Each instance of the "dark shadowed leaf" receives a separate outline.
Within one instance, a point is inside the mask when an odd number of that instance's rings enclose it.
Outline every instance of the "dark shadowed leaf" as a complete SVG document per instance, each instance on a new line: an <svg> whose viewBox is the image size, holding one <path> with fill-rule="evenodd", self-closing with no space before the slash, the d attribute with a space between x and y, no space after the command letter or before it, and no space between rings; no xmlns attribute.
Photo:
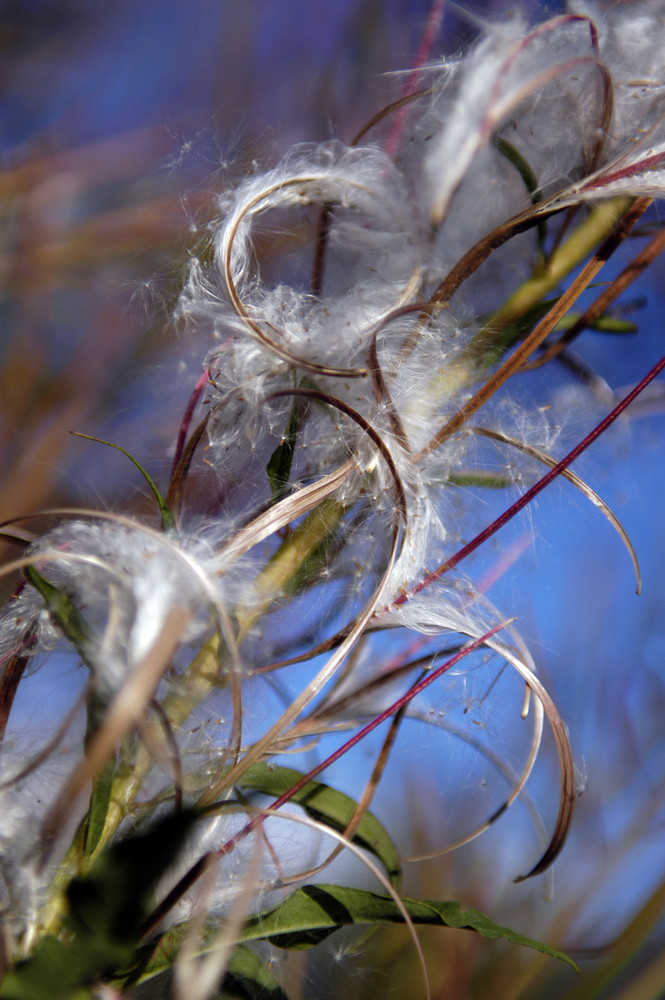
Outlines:
<svg viewBox="0 0 665 1000"><path fill-rule="evenodd" d="M287 491L297 438L298 428L298 399L293 399L286 431L280 443L273 452L267 464L267 472L273 496L273 501L277 502L283 498Z"/></svg>
<svg viewBox="0 0 665 1000"><path fill-rule="evenodd" d="M255 953L242 945L236 948L231 957L220 996L236 996L246 1000L288 1000L278 981Z"/></svg>
<svg viewBox="0 0 665 1000"><path fill-rule="evenodd" d="M86 987L132 965L142 931L142 927L150 907L155 883L176 859L197 816L190 811L172 815L152 825L147 832L125 838L101 855L88 876L73 879L67 888L68 913L65 921L71 936L66 943L49 935L42 938L32 956L16 965L0 987L0 1000L78 1000L86 995Z"/></svg>

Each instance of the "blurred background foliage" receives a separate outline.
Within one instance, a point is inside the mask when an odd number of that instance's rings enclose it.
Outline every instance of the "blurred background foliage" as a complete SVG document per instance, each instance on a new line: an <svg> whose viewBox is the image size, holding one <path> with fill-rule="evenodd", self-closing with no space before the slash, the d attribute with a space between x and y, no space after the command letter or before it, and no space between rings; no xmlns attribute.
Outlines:
<svg viewBox="0 0 665 1000"><path fill-rule="evenodd" d="M188 261L215 210L215 194L255 159L268 164L293 143L337 136L346 141L396 90L388 71L409 67L431 4L428 0L278 0L0 0L0 520L59 504L90 504L140 510L145 502L138 474L115 452L69 436L70 429L101 435L127 447L155 476L166 470L182 411L200 368L202 344L174 329L169 316ZM530 534L537 542L491 590L494 603L515 615L570 726L588 781L569 844L556 866L554 881L512 885L534 843L527 814L518 806L476 843L412 869L405 891L480 907L495 919L567 950L585 966L582 980L552 962L458 932L424 934L435 996L544 1000L549 997L654 1000L665 996L665 941L661 922L665 900L665 687L665 541L662 513L665 485L662 406L657 393L592 451L582 470L621 516L641 558L645 592L636 598L626 556L606 523L563 487L553 489L501 543L506 549ZM343 937L312 959L292 956L283 975L302 979L301 996L411 995L419 971L406 936L395 930L360 945ZM430 737L419 758L398 759L376 808L409 853L441 845L448 803L436 791L458 773L460 789L471 783L460 756L432 758ZM662 350L663 271L656 269L640 283L637 337L584 336L579 353L605 384L618 392L638 380ZM451 7L434 51L451 52L474 36L476 24ZM538 773L535 797L555 804L554 771ZM506 4L466 2L474 17L501 14ZM533 4L526 9L556 12L559 4Z"/></svg>

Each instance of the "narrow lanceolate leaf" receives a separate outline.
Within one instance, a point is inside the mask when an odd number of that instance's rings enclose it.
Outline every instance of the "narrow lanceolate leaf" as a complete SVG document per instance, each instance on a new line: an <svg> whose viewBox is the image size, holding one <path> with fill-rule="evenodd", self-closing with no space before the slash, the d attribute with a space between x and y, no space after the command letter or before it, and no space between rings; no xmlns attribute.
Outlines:
<svg viewBox="0 0 665 1000"><path fill-rule="evenodd" d="M277 907L250 920L242 935L244 940L268 939L279 947L300 949L312 946L343 926L404 923L404 916L392 898L366 890L330 885L307 885L296 891ZM483 913L474 909L463 909L458 903L450 901L416 900L408 898L401 900L411 920L416 924L471 930L490 940L502 938L512 943L528 947L565 962L578 972L578 967L571 959L556 949L495 923Z"/></svg>
<svg viewBox="0 0 665 1000"><path fill-rule="evenodd" d="M357 804L352 798L332 788L324 783L312 780L292 796L291 802L300 806L313 818L322 822L339 832L344 832L353 818ZM398 884L401 872L399 855L385 828L371 813L367 813L359 824L352 839L359 846L375 855L381 863L393 884ZM263 764L256 764L251 766L243 776L240 783L243 789L281 797L303 777L302 773L294 769Z"/></svg>
<svg viewBox="0 0 665 1000"><path fill-rule="evenodd" d="M283 438L272 454L267 465L267 472L273 496L273 501L277 502L283 498L288 490L288 486L298 433L298 402L295 398L291 407L287 428Z"/></svg>
<svg viewBox="0 0 665 1000"><path fill-rule="evenodd" d="M84 649L90 637L90 630L69 596L63 591L45 579L33 565L26 565L23 570L24 575L29 584L41 595L51 616L64 635L84 658Z"/></svg>
<svg viewBox="0 0 665 1000"><path fill-rule="evenodd" d="M89 810L85 825L84 852L86 858L90 858L93 854L99 843L104 830L109 806L116 767L115 760L110 760L101 770L94 782L90 800Z"/></svg>
<svg viewBox="0 0 665 1000"><path fill-rule="evenodd" d="M112 442L90 435L79 432L72 432L73 435L102 444L120 452L126 456L135 466L140 472L154 496L160 510L162 527L166 531L175 526L175 521L171 510L152 479L148 473L134 457L124 448Z"/></svg>
<svg viewBox="0 0 665 1000"><path fill-rule="evenodd" d="M606 314L588 323L588 328L597 332L617 335L636 334L639 329L638 325L634 322L610 314ZM584 314L570 312L559 324L558 329L567 331L574 327L580 320Z"/></svg>
<svg viewBox="0 0 665 1000"><path fill-rule="evenodd" d="M565 291L514 352L482 383L480 387L453 415L419 454L418 458L438 447L444 440L457 430L514 374L526 363L554 329L593 280L610 257L621 244L629 232L646 210L649 203L647 199L638 199L632 203L623 199L608 202L619 216L619 220L593 256L582 268ZM530 279L493 315L492 322L501 330L504 324L511 323L534 305L548 289L540 286L540 279ZM604 229L608 223L608 219L595 220L593 211L588 218L557 252L566 258L565 273L571 270L581 245L586 246L587 238ZM580 230L593 221L582 241L578 241ZM492 347L492 333L487 349ZM475 346L479 349L478 333ZM546 276L548 284L551 277L550 273ZM613 213L606 213L613 219Z"/></svg>
<svg viewBox="0 0 665 1000"><path fill-rule="evenodd" d="M528 192L532 206L544 200L539 185L538 180L527 161L515 146L500 136L494 136L493 144L500 154L506 158L518 172ZM539 253L543 258L547 234L547 227L545 222L541 220L537 225L538 247Z"/></svg>
<svg viewBox="0 0 665 1000"><path fill-rule="evenodd" d="M243 1000L289 1000L275 977L257 954L248 947L240 944L234 948L227 966L220 997L239 997ZM148 952L152 949L149 959L135 974L119 978L114 981L120 989L126 990L132 986L144 983L172 969L188 932L188 924L181 924L169 930L155 946L154 942L143 949ZM212 920L204 932L198 955L205 955L211 951L213 938L219 927Z"/></svg>
<svg viewBox="0 0 665 1000"><path fill-rule="evenodd" d="M480 470L472 472L461 472L448 474L447 481L451 485L463 487L478 487L494 489L503 489L508 487L514 485L514 481L508 476L502 476L490 471L485 471Z"/></svg>

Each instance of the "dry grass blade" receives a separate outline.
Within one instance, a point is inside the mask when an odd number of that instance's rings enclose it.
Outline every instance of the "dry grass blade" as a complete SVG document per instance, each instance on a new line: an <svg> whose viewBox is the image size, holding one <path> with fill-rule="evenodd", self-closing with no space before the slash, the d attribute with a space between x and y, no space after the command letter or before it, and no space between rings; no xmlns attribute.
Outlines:
<svg viewBox="0 0 665 1000"><path fill-rule="evenodd" d="M10 519L0 524L0 529L7 525L20 521L48 517L69 517L78 519L87 518L112 522L149 537L167 547L172 555L178 558L184 566L200 584L203 592L206 593L219 618L225 620L226 610L219 600L206 573L195 559L172 538L129 515L91 508L54 507L40 509L30 514ZM9 574L34 562L34 556L24 556L0 567L0 576ZM108 570L108 565L100 562L93 557L67 553L67 560L88 562L102 566ZM39 553L40 560L56 560L62 558L62 553L55 552L47 553Z"/></svg>
<svg viewBox="0 0 665 1000"><path fill-rule="evenodd" d="M552 255L543 274L524 283L515 295L520 297L520 309L517 318L539 303L546 294L564 280L574 266L587 256L600 241L606 237L610 227L619 222L635 200L627 197L616 197L605 202L592 211L587 219L578 226L567 242ZM482 264L493 252L514 237L539 225L543 220L582 203L582 198L559 205L552 198L541 202L512 217L484 237L462 256L436 289L430 301L441 306L449 302L460 287ZM498 312L499 317L505 321L507 311L514 313L510 298Z"/></svg>
<svg viewBox="0 0 665 1000"><path fill-rule="evenodd" d="M373 718L348 740L321 763L311 770L299 780L272 805L275 809L291 800L296 793L306 786L311 779L317 776L333 763L340 759L385 721L393 716L397 715L418 695L463 659L478 649L515 619L505 622L501 622L486 632L472 639L441 665L428 673L409 688L407 692Z"/></svg>
<svg viewBox="0 0 665 1000"><path fill-rule="evenodd" d="M339 369L334 367L318 364L295 354L268 335L257 321L252 318L240 296L233 275L232 258L235 240L241 226L249 215L253 214L259 205L273 196L295 186L321 185L321 178L314 176L300 176L271 186L249 201L239 213L232 226L225 247L223 268L225 281L230 300L237 313L252 332L268 349L281 358L297 367L315 374L334 377L361 378L367 375L366 369L362 368Z"/></svg>
<svg viewBox="0 0 665 1000"><path fill-rule="evenodd" d="M347 840L352 840L358 828L367 814L388 762L389 756L398 734L399 728L408 706L404 705L393 718L372 771L370 778L357 802L356 807L350 820L342 834ZM324 870L338 857L345 845L340 843L333 850L317 867L288 879L282 879L286 885L304 878L308 879Z"/></svg>
<svg viewBox="0 0 665 1000"><path fill-rule="evenodd" d="M634 548L627 533L616 516L611 509L593 489L580 477L569 469L564 469L561 474L586 496L599 509L612 525L618 534L627 550L632 561L636 577L637 593L641 593L641 575L638 559ZM467 426L466 430L473 433L511 446L552 468L557 465L557 460L541 450L535 447L501 432L478 426Z"/></svg>
<svg viewBox="0 0 665 1000"><path fill-rule="evenodd" d="M373 427L359 414L339 400L314 390L292 389L274 393L272 397L293 395L313 398L337 407L357 422L377 446L391 473L400 517L393 525L391 548L387 565L371 597L346 634L335 651L317 674L294 700L288 708L260 739L256 741L242 758L224 777L220 782L214 783L200 799L200 805L210 805L237 781L250 764L262 759L283 736L285 731L328 683L362 634L374 614L391 574L397 558L400 539L400 522L407 524L407 509L404 488L389 451Z"/></svg>
<svg viewBox="0 0 665 1000"><path fill-rule="evenodd" d="M312 510L339 488L357 467L357 463L353 458L348 461L328 475L288 496L271 507L237 532L233 539L220 553L220 562L222 569L261 542L302 515Z"/></svg>
<svg viewBox="0 0 665 1000"><path fill-rule="evenodd" d="M616 300L656 259L665 249L665 227L658 231L649 243L631 262L600 294L596 299L558 340L545 349L543 353L538 359L522 366L522 372L541 366L557 356L581 333L599 319Z"/></svg>
<svg viewBox="0 0 665 1000"><path fill-rule="evenodd" d="M427 573L425 577L408 591L401 594L393 601L393 606L398 607L430 585L465 559L521 511L560 474L566 469L607 430L662 372L665 368L665 356L663 356L628 394L562 459L495 520L444 562L436 570Z"/></svg>
<svg viewBox="0 0 665 1000"><path fill-rule="evenodd" d="M475 739L473 735L445 721L440 725L444 730L473 747L488 760L512 787L509 795L484 822L463 837L441 849L406 858L407 862L419 862L447 854L479 837L504 815L517 799L525 794L525 786L531 774L540 750L544 725L544 710L541 701L535 698L535 711L531 713L534 719L533 733L527 759L520 774L516 775L497 753ZM529 798L526 803L533 817L539 833L544 833L543 824L533 802ZM544 834L542 842L547 843L547 838Z"/></svg>
<svg viewBox="0 0 665 1000"><path fill-rule="evenodd" d="M410 861L419 861L438 856L465 844L478 837L506 812L523 792L538 755L542 739L544 714L542 703L536 698L532 739L527 759L519 777L507 773L504 763L486 747L476 744L472 737L460 730L455 733L461 739L475 746L513 785L509 796L484 823L456 843L445 848L425 855L406 859ZM368 807L397 734L397 729L408 706L406 702L394 718L369 782L351 823L344 833L351 838ZM316 714L314 720L332 718L341 711L371 691L393 681L405 671L431 664L433 658L429 655L406 664L389 674L377 678ZM445 731L451 731L449 725L443 724ZM303 734L308 730L303 725ZM365 809L360 813L360 805Z"/></svg>
<svg viewBox="0 0 665 1000"><path fill-rule="evenodd" d="M368 352L369 370L373 381L377 399L386 406L390 423L396 438L404 449L410 454L411 450L405 428L394 404L384 377L378 355L378 336L381 331L392 322L400 318L417 312L420 318L420 324L439 307L430 303L412 303L394 310L376 328L371 339ZM416 345L418 327L407 338L402 350L401 359L404 360Z"/></svg>
<svg viewBox="0 0 665 1000"><path fill-rule="evenodd" d="M205 1000L217 993L228 964L231 953L237 942L260 883L261 840L257 837L252 853L249 865L243 873L240 890L232 903L230 910L217 933L207 946L204 954L199 954L199 941L209 917L209 911L206 905L206 895L213 887L219 860L217 854L210 854L199 887L199 895L194 906L194 912L188 923L185 938L173 968L174 990L174 1000Z"/></svg>
<svg viewBox="0 0 665 1000"><path fill-rule="evenodd" d="M274 393L268 398L277 398L281 396L299 396L314 399L332 406L344 413L357 423L370 438L380 452L391 473L396 493L396 497L403 520L407 518L406 497L403 485L390 451L381 437L371 424L357 411L341 400L328 394L315 390L299 388L281 390Z"/></svg>
<svg viewBox="0 0 665 1000"><path fill-rule="evenodd" d="M181 725L199 702L209 692L212 681L218 682L220 677L219 657L223 642L233 669L228 671L227 678L232 694L233 718L230 742L236 761L239 754L242 736L242 704L240 678L243 674L234 630L226 605L221 601L207 572L195 557L178 544L177 540L126 515L86 508L46 508L16 520L22 520L56 515L61 517L90 518L115 523L156 540L181 562L184 571L196 580L216 617L218 630L190 664L191 694L170 693L165 696L164 705L173 726ZM108 832L114 830L124 818L126 805L133 800L154 765L154 759L144 750L139 753L133 770L127 775L117 802L112 802L107 817ZM39 563L58 562L64 558L70 563L79 563L100 567L113 578L116 572L108 563L94 556L69 551L65 554L56 550L45 550L39 553ZM16 559L0 568L0 576L15 572L33 564L36 558L33 554Z"/></svg>
<svg viewBox="0 0 665 1000"><path fill-rule="evenodd" d="M293 822L316 831L338 842L341 849L346 849L358 859L377 880L399 909L417 953L425 984L427 1000L431 1000L428 972L425 957L413 922L406 909L398 892L384 873L367 855L368 854L347 838L346 834L340 833L329 826L310 817L291 814L285 814L274 807L256 811L257 817L253 824L273 816Z"/></svg>
<svg viewBox="0 0 665 1000"><path fill-rule="evenodd" d="M514 880L521 881L544 872L554 861L563 847L573 818L576 796L575 773L574 761L566 727L549 693L532 669L526 664L525 660L510 648L491 638L486 640L486 644L503 656L525 680L528 687L540 702L552 730L559 760L560 774L560 789L559 808L554 831L547 847L540 859L528 873Z"/></svg>
<svg viewBox="0 0 665 1000"><path fill-rule="evenodd" d="M156 727L149 726L146 719L142 719L139 724L139 730L141 738L146 748L168 777L172 780L174 791L174 810L179 811L182 807L182 803L184 783L184 770L176 736L167 714L160 703L156 698L151 698L150 703L150 709L156 717L164 740L159 740L156 731Z"/></svg>
<svg viewBox="0 0 665 1000"><path fill-rule="evenodd" d="M417 457L421 457L436 449L444 440L459 429L524 363L557 325L599 272L650 204L652 200L640 197L629 207L602 245L543 318L525 339L497 370L484 381L480 388L437 433Z"/></svg>
<svg viewBox="0 0 665 1000"><path fill-rule="evenodd" d="M585 160L585 172L589 172L595 168L605 145L612 117L614 104L614 89L611 75L606 65L599 60L595 63L602 78L603 97L600 103L600 112L599 120L595 128L590 131L595 140L590 156ZM598 31L592 19L586 15L568 13L550 19L537 26L524 37L522 44L522 49L532 40L542 35L549 34L556 36L556 32L561 28L576 22L585 23L590 33L590 43L593 51L598 55L599 51Z"/></svg>
<svg viewBox="0 0 665 1000"><path fill-rule="evenodd" d="M595 172L553 196L546 205L566 207L599 198L607 198L627 190L646 196L661 198L663 189L661 176L665 160L665 152L659 133L665 119L665 113L647 128L638 129L624 149L615 159L605 164Z"/></svg>
<svg viewBox="0 0 665 1000"><path fill-rule="evenodd" d="M445 722L441 726L445 731L471 746L487 759L490 763L512 787L511 793L484 822L470 832L444 847L404 859L407 863L418 863L448 854L478 838L496 822L508 810L518 797L521 797L544 844L549 843L543 822L537 809L525 786L535 763L532 749L521 775L517 776L500 756L464 730ZM544 712L539 700L535 699L538 714L542 723ZM536 747L536 754L539 750L540 744L536 745L534 732L532 747ZM423 718L425 722L430 720Z"/></svg>
<svg viewBox="0 0 665 1000"><path fill-rule="evenodd" d="M92 735L86 746L86 755L77 766L66 783L55 806L50 810L41 827L41 861L46 862L54 840L82 792L87 788L88 782L98 774L124 735L134 726L139 725L161 679L167 669L180 642L189 616L183 608L174 608L168 620L149 651L125 682L111 703L102 722Z"/></svg>
<svg viewBox="0 0 665 1000"><path fill-rule="evenodd" d="M239 779L249 766L269 754L291 724L328 683L364 631L374 612L393 569L397 553L399 533L396 525L393 535L393 541L387 567L372 596L335 652L324 665L316 676L293 701L289 707L260 739L255 742L243 757L220 782L213 784L201 798L200 805L210 805Z"/></svg>
<svg viewBox="0 0 665 1000"><path fill-rule="evenodd" d="M27 764L11 777L0 783L0 792L23 780L42 763L47 760L60 743L72 723L84 704L85 695L81 695L73 704L59 726L51 740L33 757L29 760Z"/></svg>
<svg viewBox="0 0 665 1000"><path fill-rule="evenodd" d="M431 1000L428 972L425 957L413 922L406 909L398 892L383 872L365 853L343 834L339 833L330 827L309 817L289 814L288 820L301 824L338 841L340 847L349 851L359 860L377 880L385 891L392 899L398 908L402 916L417 953L424 980L427 1000ZM262 810L264 816L276 815L284 819L284 814L273 809Z"/></svg>
<svg viewBox="0 0 665 1000"><path fill-rule="evenodd" d="M371 117L350 142L350 146L357 146L367 133L384 119L394 112L406 107L421 97L425 97L429 96L434 92L432 88L423 88L401 97L392 102L381 109Z"/></svg>
<svg viewBox="0 0 665 1000"><path fill-rule="evenodd" d="M568 73L573 77L587 66L597 70L601 78L603 91L602 108L612 107L612 81L607 69L595 55L576 56L549 67L502 94L500 84L504 84L516 58L520 55L531 39L537 36L537 31L526 36L515 45L512 52L505 61L501 73L497 73L490 91L481 124L469 133L463 149L459 150L455 165L450 169L445 186L441 186L433 202L430 222L435 227L439 227L445 220L448 209L464 178L466 172L475 155L487 145L496 129L530 96L544 89L548 84ZM592 157L598 155L597 149L592 152ZM606 109L601 115L607 117Z"/></svg>

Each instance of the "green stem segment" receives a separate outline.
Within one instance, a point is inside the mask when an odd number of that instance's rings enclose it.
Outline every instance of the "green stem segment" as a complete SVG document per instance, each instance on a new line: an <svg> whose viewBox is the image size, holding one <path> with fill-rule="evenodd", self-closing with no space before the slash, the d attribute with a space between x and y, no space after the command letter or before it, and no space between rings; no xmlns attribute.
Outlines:
<svg viewBox="0 0 665 1000"><path fill-rule="evenodd" d="M553 252L542 272L525 281L494 314L484 330L475 337L472 346L476 349L487 350L497 333L517 324L542 303L543 299L558 286L575 268L579 266L612 231L629 209L634 199L626 196L605 201L595 206L565 242Z"/></svg>

